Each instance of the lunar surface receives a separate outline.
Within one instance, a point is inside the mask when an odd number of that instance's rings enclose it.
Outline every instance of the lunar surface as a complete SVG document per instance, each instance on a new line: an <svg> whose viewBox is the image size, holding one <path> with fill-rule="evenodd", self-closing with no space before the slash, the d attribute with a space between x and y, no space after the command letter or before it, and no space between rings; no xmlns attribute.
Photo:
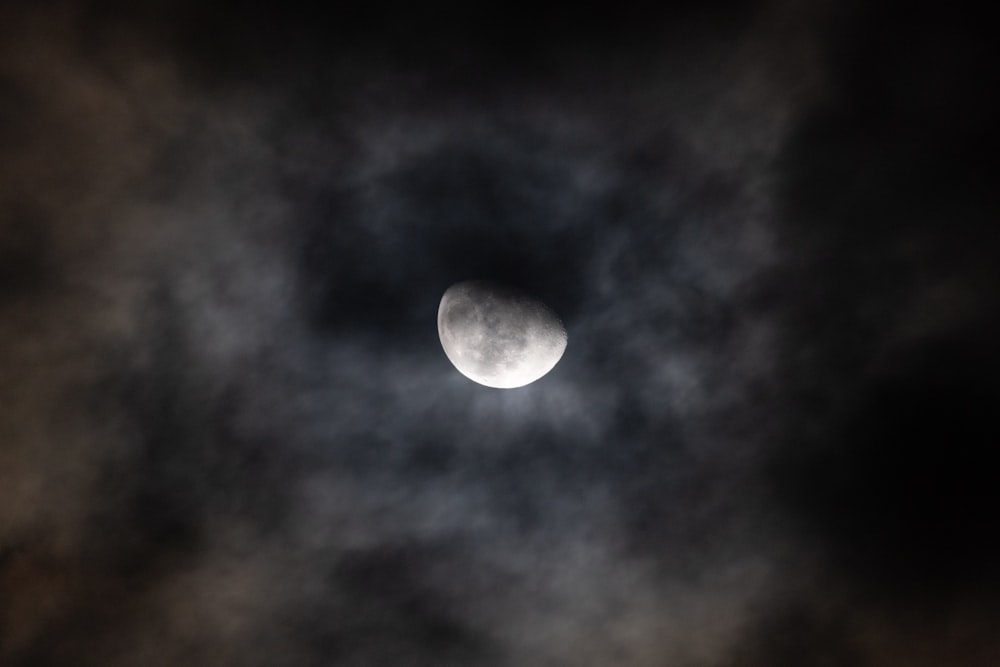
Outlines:
<svg viewBox="0 0 1000 667"><path fill-rule="evenodd" d="M540 301L509 287L483 281L468 281L455 284L444 293L438 311L438 327L441 343L448 358L463 375L480 384L495 388L516 388L532 383L547 374L561 359L567 344L566 331L557 315Z"/></svg>

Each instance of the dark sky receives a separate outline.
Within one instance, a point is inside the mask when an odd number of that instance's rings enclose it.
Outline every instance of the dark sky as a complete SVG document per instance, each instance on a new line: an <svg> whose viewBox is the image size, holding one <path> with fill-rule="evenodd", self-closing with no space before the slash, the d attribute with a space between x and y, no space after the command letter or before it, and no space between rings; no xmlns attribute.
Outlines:
<svg viewBox="0 0 1000 667"><path fill-rule="evenodd" d="M996 667L1000 662L1000 421L1000 235L997 231L995 29L967 3L725 2L551 4L339 3L81 2L0 5L0 666L313 667ZM519 390L493 390L469 382L448 363L437 338L436 305L448 285L471 278L499 280L535 294L562 316L570 339L563 361L545 378Z"/></svg>

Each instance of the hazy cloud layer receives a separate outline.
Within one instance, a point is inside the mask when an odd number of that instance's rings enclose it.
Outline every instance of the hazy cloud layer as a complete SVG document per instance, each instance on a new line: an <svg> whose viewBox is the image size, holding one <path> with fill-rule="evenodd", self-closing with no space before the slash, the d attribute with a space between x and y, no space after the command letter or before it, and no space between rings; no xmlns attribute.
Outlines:
<svg viewBox="0 0 1000 667"><path fill-rule="evenodd" d="M67 3L0 13L0 468L0 663L14 665L572 665L576 666L995 665L999 543L992 527L1000 499L991 475L996 428L996 209L985 173L996 137L981 75L990 45L969 12L913 12L901 27L893 10L729 2L668 8L487 13L346 8L336 16L247 8ZM436 303L449 284L472 277L508 281L538 295L564 317L570 340L564 360L539 383L507 392L472 385L449 365L436 338Z"/></svg>

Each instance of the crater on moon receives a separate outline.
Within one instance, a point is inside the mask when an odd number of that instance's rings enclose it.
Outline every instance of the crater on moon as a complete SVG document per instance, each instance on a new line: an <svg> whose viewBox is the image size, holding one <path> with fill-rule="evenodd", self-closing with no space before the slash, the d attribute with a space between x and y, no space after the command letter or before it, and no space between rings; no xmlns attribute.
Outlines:
<svg viewBox="0 0 1000 667"><path fill-rule="evenodd" d="M441 342L447 357L462 374L480 384L495 388L516 388L534 382L549 372L561 359L567 344L566 331L558 316L544 304L528 295L510 287L486 281L468 281L454 284L443 294L438 311L438 329Z"/></svg>

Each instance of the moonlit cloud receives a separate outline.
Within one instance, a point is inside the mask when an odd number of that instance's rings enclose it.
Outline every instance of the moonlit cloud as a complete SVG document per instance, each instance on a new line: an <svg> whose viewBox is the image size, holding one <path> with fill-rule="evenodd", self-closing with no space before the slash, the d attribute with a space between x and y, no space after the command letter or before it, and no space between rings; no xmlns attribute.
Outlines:
<svg viewBox="0 0 1000 667"><path fill-rule="evenodd" d="M992 485L997 322L992 185L983 177L994 107L976 81L987 41L961 12L920 13L900 28L882 6L796 8L775 2L521 14L342 8L336 18L264 8L155 3L139 8L80 1L0 11L0 563L0 663L7 665L519 665L741 667L796 665L995 665L999 545L990 527L1000 503ZM561 362L539 382L511 392L477 387L454 370L441 350L434 317L445 288L476 277L526 288L563 317L571 341Z"/></svg>

